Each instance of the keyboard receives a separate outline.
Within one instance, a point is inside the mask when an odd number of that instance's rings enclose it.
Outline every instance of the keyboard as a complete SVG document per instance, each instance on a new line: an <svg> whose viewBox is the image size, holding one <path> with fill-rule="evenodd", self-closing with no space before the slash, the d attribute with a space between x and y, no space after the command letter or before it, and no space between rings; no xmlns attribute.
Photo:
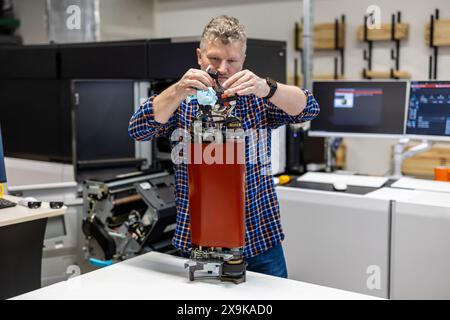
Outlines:
<svg viewBox="0 0 450 320"><path fill-rule="evenodd" d="M1 198L0 199L0 209L8 208L16 206L17 204L8 200Z"/></svg>

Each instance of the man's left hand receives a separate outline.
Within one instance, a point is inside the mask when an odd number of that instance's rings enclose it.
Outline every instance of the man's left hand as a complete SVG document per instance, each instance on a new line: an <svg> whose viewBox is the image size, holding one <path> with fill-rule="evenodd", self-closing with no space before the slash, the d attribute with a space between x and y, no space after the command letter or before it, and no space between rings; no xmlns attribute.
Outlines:
<svg viewBox="0 0 450 320"><path fill-rule="evenodd" d="M222 86L226 89L224 93L230 96L235 94L242 95L247 95L254 94L259 97L264 97L269 94L270 88L265 79L260 78L252 72L248 70L243 70L238 72L225 81Z"/></svg>

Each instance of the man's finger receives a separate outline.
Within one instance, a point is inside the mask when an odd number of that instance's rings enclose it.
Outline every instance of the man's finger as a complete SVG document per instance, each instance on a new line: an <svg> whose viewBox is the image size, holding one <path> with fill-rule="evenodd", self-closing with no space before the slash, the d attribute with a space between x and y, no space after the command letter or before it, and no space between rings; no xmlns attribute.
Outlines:
<svg viewBox="0 0 450 320"><path fill-rule="evenodd" d="M247 70L243 70L238 72L225 81L222 86L225 88L227 88L231 86L231 85L245 74L247 73Z"/></svg>
<svg viewBox="0 0 450 320"><path fill-rule="evenodd" d="M189 95L195 95L196 93L196 89L195 88L192 88L188 89L186 93Z"/></svg>
<svg viewBox="0 0 450 320"><path fill-rule="evenodd" d="M231 85L230 84L229 89L237 87L242 84L247 82L248 81L252 79L252 75L251 73L247 73L238 79Z"/></svg>
<svg viewBox="0 0 450 320"><path fill-rule="evenodd" d="M214 86L214 81L210 76L210 75L205 72L201 70L196 69L192 69L191 73L189 75L188 79L193 80L197 80L201 82L206 86L209 87Z"/></svg>
<svg viewBox="0 0 450 320"><path fill-rule="evenodd" d="M197 70L198 72L197 74L202 77L205 81L201 81L203 82L208 86L213 87L215 86L215 82L210 75L206 72L202 70Z"/></svg>
<svg viewBox="0 0 450 320"><path fill-rule="evenodd" d="M255 88L254 86L250 86L250 87L245 88L237 92L238 95L248 95L254 92Z"/></svg>
<svg viewBox="0 0 450 320"><path fill-rule="evenodd" d="M201 90L208 90L208 87L200 81L196 80L187 80L186 82L186 86L189 88L193 88Z"/></svg>
<svg viewBox="0 0 450 320"><path fill-rule="evenodd" d="M231 88L225 91L224 93L228 95L232 95L246 88L254 86L252 81L248 81L236 87Z"/></svg>
<svg viewBox="0 0 450 320"><path fill-rule="evenodd" d="M204 73L203 72L195 75L195 78L203 83L205 86L210 87L214 87L215 84L213 79L206 73Z"/></svg>

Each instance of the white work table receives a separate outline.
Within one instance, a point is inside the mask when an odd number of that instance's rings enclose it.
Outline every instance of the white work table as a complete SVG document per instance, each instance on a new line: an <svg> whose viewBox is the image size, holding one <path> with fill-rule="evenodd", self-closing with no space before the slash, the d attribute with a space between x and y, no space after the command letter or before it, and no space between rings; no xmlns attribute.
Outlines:
<svg viewBox="0 0 450 320"><path fill-rule="evenodd" d="M450 252L447 247L450 242L450 193L445 190L450 183L403 178L403 183L359 193L332 191L332 188L316 190L313 185L276 186L280 206L282 223L285 234L284 249L290 277L293 279L391 299L450 299Z"/></svg>
<svg viewBox="0 0 450 320"><path fill-rule="evenodd" d="M405 189L391 188L385 187L367 194L363 197L371 198L391 200L399 201L401 202L419 204L433 206L450 207L450 194L443 192L426 191L418 190L411 190Z"/></svg>
<svg viewBox="0 0 450 320"><path fill-rule="evenodd" d="M41 207L37 209L33 209L20 205L9 208L0 209L0 299L6 299L41 287L41 278L42 256L45 232L48 218L63 215L67 208L64 206L58 209L51 209L48 202L42 202ZM13 202L18 203L21 198L10 196L4 196L4 198Z"/></svg>
<svg viewBox="0 0 450 320"><path fill-rule="evenodd" d="M161 300L217 300L243 300L312 299L378 299L374 297L327 287L250 272L247 272L247 282L238 285L213 279L189 281L188 272L183 266L187 259L154 252L151 252L101 269L37 290L15 297L14 299L134 299Z"/></svg>
<svg viewBox="0 0 450 320"><path fill-rule="evenodd" d="M366 197L392 200L396 200L395 206L392 213L391 228L391 276L390 293L392 299L450 299L450 254L448 249L450 241L450 194L446 192L438 192L389 188L383 188L366 195Z"/></svg>
<svg viewBox="0 0 450 320"><path fill-rule="evenodd" d="M30 209L21 205L17 205L14 207L2 209L0 211L0 227L20 223L27 222L40 219L53 217L63 215L67 208L63 206L62 208L58 209L51 209L48 202L42 202L41 208L35 209ZM4 199L17 203L21 198L5 195Z"/></svg>

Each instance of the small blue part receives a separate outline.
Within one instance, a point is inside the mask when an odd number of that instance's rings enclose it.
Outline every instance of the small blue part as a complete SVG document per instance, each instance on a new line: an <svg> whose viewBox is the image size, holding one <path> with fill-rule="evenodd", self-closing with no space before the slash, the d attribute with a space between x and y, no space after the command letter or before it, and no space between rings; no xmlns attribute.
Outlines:
<svg viewBox="0 0 450 320"><path fill-rule="evenodd" d="M109 266L113 264L112 260L102 260L94 258L90 258L89 261L90 264L97 267L104 267Z"/></svg>
<svg viewBox="0 0 450 320"><path fill-rule="evenodd" d="M188 103L191 101L196 99L200 105L207 105L211 106L215 105L217 101L217 97L215 92L213 88L208 86L208 90L197 90L196 94L195 95L191 95L187 97L186 102Z"/></svg>

